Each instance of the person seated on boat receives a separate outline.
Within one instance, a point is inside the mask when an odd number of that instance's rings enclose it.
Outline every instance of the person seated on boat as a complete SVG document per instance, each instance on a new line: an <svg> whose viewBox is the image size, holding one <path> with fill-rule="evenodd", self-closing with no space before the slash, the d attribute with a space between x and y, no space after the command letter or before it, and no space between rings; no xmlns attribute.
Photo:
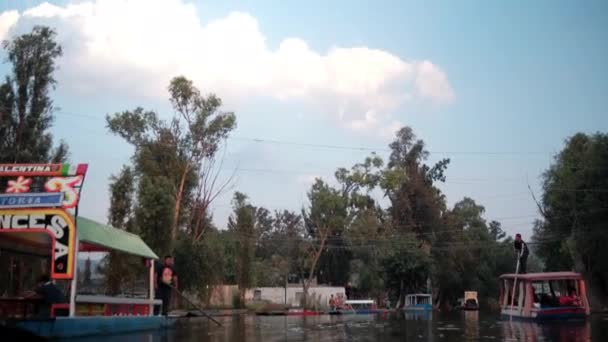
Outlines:
<svg viewBox="0 0 608 342"><path fill-rule="evenodd" d="M45 274L39 277L37 285L34 291L27 292L24 297L30 299L40 299L41 301L37 316L40 318L49 318L51 315L51 306L54 304L63 304L68 303L66 297L59 287L51 280L49 276Z"/></svg>
<svg viewBox="0 0 608 342"><path fill-rule="evenodd" d="M541 306L541 300L539 296L537 295L536 290L533 286L532 289L533 306L536 308L540 308Z"/></svg>
<svg viewBox="0 0 608 342"><path fill-rule="evenodd" d="M333 294L330 295L329 303L330 311L336 311L336 301Z"/></svg>
<svg viewBox="0 0 608 342"><path fill-rule="evenodd" d="M529 250L526 243L522 240L521 234L517 233L515 237L514 246L516 253L517 251L519 268L515 273L521 274L525 274L527 271L527 259L529 254Z"/></svg>
<svg viewBox="0 0 608 342"><path fill-rule="evenodd" d="M574 288L569 288L567 296L560 296L559 298L559 302L560 306L580 306L580 300L578 297Z"/></svg>

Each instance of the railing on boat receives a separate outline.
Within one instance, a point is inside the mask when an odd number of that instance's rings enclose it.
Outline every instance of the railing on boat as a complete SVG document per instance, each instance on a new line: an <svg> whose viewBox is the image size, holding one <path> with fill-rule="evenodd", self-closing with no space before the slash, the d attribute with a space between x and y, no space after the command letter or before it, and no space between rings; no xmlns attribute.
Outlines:
<svg viewBox="0 0 608 342"><path fill-rule="evenodd" d="M118 315L141 315L145 316L150 315L150 308L162 305L162 301L158 299L139 298L116 297L89 295L76 295L76 315L81 316L103 315L107 316Z"/></svg>

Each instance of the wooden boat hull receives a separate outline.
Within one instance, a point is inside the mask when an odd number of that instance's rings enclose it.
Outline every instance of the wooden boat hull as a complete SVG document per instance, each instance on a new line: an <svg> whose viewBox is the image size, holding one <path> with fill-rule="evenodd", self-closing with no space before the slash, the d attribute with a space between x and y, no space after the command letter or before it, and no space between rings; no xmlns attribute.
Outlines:
<svg viewBox="0 0 608 342"><path fill-rule="evenodd" d="M178 320L202 319L206 320L206 318L166 317L162 316L97 316L95 317L58 317L54 319L30 320L7 322L3 325L6 329L10 329L45 338L64 338L118 334L146 331L152 331L172 328L177 324Z"/></svg>

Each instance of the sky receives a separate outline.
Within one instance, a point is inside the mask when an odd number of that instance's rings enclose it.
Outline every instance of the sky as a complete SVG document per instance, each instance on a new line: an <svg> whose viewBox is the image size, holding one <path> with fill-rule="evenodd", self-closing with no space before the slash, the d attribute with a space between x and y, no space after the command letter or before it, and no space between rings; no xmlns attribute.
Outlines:
<svg viewBox="0 0 608 342"><path fill-rule="evenodd" d="M8 0L0 2L0 40L29 31L35 24L55 27L64 52L56 77L58 84L52 95L58 110L52 133L70 145L70 162L90 164L81 203L80 215L107 222L109 178L129 162L133 149L105 128L104 116L140 106L167 118L173 115L166 88L172 76L186 75L205 93L214 93L223 99L224 110L236 112L238 126L227 142L220 178L236 175L233 189L246 193L254 205L275 209L299 210L306 205L306 193L316 176L334 183L333 172L339 167L350 167L375 151L386 158L388 145L398 127L409 125L430 151L429 163L450 157L446 183L440 185L450 206L468 195L486 208L485 218L500 221L509 234L531 235L532 222L539 216L527 185L538 197L541 193L541 177L568 137L578 132L608 131L608 2L602 1L365 1L265 1L105 0L44 2ZM214 203L214 222L223 228L230 213L231 193L226 193ZM8 65L0 65L0 74L8 73Z"/></svg>

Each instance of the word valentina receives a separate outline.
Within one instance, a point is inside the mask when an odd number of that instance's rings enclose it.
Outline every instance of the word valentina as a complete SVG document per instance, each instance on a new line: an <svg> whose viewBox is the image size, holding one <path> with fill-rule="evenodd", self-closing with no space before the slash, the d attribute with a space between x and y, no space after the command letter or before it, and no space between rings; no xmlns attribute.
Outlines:
<svg viewBox="0 0 608 342"><path fill-rule="evenodd" d="M8 165L0 165L0 173L44 173L57 172L61 169L62 165L60 164L31 165Z"/></svg>

